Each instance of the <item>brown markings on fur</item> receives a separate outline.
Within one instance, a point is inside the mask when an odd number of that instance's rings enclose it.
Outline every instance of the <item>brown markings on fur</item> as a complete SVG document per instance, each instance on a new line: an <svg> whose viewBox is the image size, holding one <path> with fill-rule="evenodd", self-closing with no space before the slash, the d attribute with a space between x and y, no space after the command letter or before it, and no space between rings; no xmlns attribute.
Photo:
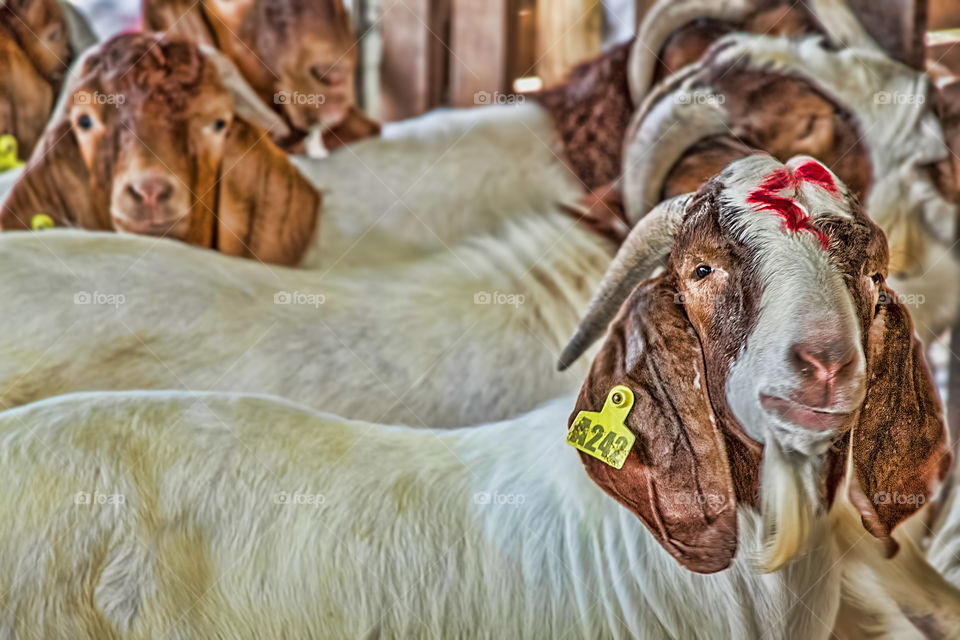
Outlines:
<svg viewBox="0 0 960 640"><path fill-rule="evenodd" d="M640 517L665 548L689 569L707 572L727 567L736 550L734 502L757 507L762 446L748 437L726 403L726 381L730 367L756 324L761 288L751 249L735 238L731 225L741 213L721 208L722 184L712 179L696 195L678 232L663 275L640 284L620 310L581 390L572 419L582 410L600 410L611 387L626 383L638 398L627 422L639 439L621 472L582 454L588 474L601 488ZM856 475L851 500L860 510L866 530L892 544L889 531L925 503L946 475L951 458L937 396L905 308L886 290L878 305L871 275L885 276L889 257L883 232L863 212L855 198L849 201L853 219L819 215L813 224L830 239L829 254L849 290L862 330L868 377L866 398L850 431L841 433L823 461L824 501L830 503L845 471L847 444L851 441ZM694 266L703 262L722 265L728 279L691 285ZM874 502L877 494L892 496L890 502ZM693 381L698 371L703 373L701 389Z"/></svg>
<svg viewBox="0 0 960 640"><path fill-rule="evenodd" d="M581 197L577 207L564 207L563 211L575 219L589 230L618 246L623 243L630 231L630 227L626 215L622 193L618 183L614 182L600 187Z"/></svg>
<svg viewBox="0 0 960 640"><path fill-rule="evenodd" d="M56 124L43 139L43 152L32 161L0 213L0 228L26 229L35 213L49 214L58 225L101 230L115 229L118 222L109 214L117 199L114 181L135 162L144 163L170 177L172 185L189 191L189 218L165 234L191 244L219 249L227 253L288 265L299 263L316 230L320 196L262 131L235 117L220 150L206 143L204 126L222 113L218 109L230 109L230 99L215 70L191 43L163 40L140 34L127 34L105 44L86 61L79 90L124 97L121 104L94 105L97 111L83 112L95 115L103 129L96 139L78 145L78 132L68 119ZM72 105L71 110L88 108Z"/></svg>
<svg viewBox="0 0 960 640"><path fill-rule="evenodd" d="M203 0L199 3L161 0L148 0L143 4L146 25L153 30L167 30L180 37L191 38L216 46L231 59L264 102L284 117L293 132L286 139L275 141L289 151L299 150L308 130L321 123L331 135L324 138L328 149L379 134L379 124L360 113L355 104L354 76L357 64L356 36L342 0ZM299 104L292 100L278 102L274 96L280 92L309 96L324 95L323 104Z"/></svg>
<svg viewBox="0 0 960 640"><path fill-rule="evenodd" d="M52 110L64 76L74 54L70 47L67 25L59 5L53 0L15 0L0 4L0 134L13 134L18 142L20 160L28 159L38 142Z"/></svg>
<svg viewBox="0 0 960 640"><path fill-rule="evenodd" d="M710 419L712 413L706 389L695 390L692 382L704 363L693 354L700 351L700 344L681 309L674 301L676 285L665 275L638 286L612 324L602 352L598 355L582 388L570 424L581 410L599 411L612 387L623 383L634 391L635 401L626 423L638 438L620 471L581 452L581 459L589 476L606 492L640 518L665 549L687 568L704 574L727 569L737 549L737 524L733 487L720 430Z"/></svg>
<svg viewBox="0 0 960 640"><path fill-rule="evenodd" d="M661 194L662 199L669 198L686 193L695 192L712 177L716 175L729 164L738 159L757 152L754 148L730 136L714 136L700 141L690 148L682 158L676 162L664 182Z"/></svg>
<svg viewBox="0 0 960 640"><path fill-rule="evenodd" d="M711 45L725 35L734 32L744 32L756 34L798 36L823 32L803 3L761 0L757 3L757 10L739 24L710 18L701 18L678 28L668 36L658 54L658 63L654 73L653 84L684 67L697 61Z"/></svg>
<svg viewBox="0 0 960 640"><path fill-rule="evenodd" d="M627 77L627 68L631 41L612 48L604 54L573 69L565 83L532 96L549 112L563 145L564 159L587 189L595 189L612 182L620 176L623 156L623 137L635 108L632 102Z"/></svg>

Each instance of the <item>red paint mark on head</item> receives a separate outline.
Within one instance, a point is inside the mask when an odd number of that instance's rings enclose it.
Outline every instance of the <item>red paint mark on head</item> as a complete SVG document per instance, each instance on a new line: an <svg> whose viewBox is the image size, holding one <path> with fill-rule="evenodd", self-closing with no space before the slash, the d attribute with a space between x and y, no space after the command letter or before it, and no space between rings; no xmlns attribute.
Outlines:
<svg viewBox="0 0 960 640"><path fill-rule="evenodd" d="M818 163L812 161L805 163L793 171L788 168L777 169L766 177L759 186L748 194L747 202L757 206L759 210L769 211L782 218L786 230L794 232L809 231L816 237L824 251L829 247L829 239L824 233L814 227L811 218L793 199L778 195L778 192L788 188L796 189L801 182L812 182L833 194L839 194L836 184L827 170Z"/></svg>

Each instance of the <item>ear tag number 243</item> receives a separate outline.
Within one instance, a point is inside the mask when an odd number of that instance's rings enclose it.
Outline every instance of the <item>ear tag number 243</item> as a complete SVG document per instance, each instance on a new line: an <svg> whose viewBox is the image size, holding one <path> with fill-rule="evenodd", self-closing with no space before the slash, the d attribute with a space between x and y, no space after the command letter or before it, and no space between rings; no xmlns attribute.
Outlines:
<svg viewBox="0 0 960 640"><path fill-rule="evenodd" d="M577 415L567 435L566 442L579 450L617 469L621 469L635 441L635 435L625 426L625 421L634 403L634 396L631 390L625 386L619 385L611 389L600 412L582 411Z"/></svg>

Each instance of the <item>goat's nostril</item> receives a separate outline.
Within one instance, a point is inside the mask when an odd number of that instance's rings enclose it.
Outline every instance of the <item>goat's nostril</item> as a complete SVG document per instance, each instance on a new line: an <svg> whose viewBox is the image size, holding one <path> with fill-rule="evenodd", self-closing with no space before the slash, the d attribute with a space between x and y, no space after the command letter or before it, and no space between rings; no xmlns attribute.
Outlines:
<svg viewBox="0 0 960 640"><path fill-rule="evenodd" d="M790 352L791 362L796 372L806 381L826 383L841 378L843 374L851 370L857 359L857 351L855 346L844 340L828 340L814 343L798 343L792 346Z"/></svg>
<svg viewBox="0 0 960 640"><path fill-rule="evenodd" d="M173 186L167 178L159 176L150 176L134 182L127 187L128 192L134 199L138 203L150 206L155 206L169 201L173 194L174 190Z"/></svg>

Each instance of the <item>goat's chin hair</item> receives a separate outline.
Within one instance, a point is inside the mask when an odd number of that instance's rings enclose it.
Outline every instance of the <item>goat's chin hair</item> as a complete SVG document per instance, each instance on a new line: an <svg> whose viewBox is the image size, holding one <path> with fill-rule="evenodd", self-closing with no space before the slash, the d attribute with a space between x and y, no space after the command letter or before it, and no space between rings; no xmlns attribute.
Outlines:
<svg viewBox="0 0 960 640"><path fill-rule="evenodd" d="M757 566L765 573L776 571L807 548L819 514L822 510L819 497L819 471L821 462L819 458L798 453L785 452L775 440L769 439L764 448L761 470L761 516L763 535L762 547L756 560Z"/></svg>

